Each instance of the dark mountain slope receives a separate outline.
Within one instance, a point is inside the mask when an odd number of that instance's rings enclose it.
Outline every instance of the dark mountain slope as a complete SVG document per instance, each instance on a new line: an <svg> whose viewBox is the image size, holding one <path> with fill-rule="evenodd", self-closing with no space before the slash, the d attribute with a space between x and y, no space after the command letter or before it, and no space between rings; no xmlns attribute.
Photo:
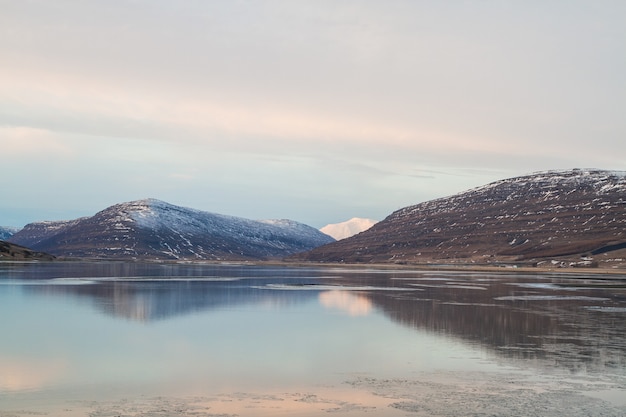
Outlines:
<svg viewBox="0 0 626 417"><path fill-rule="evenodd" d="M0 240L0 261L12 261L35 260L53 260L54 256L45 253L34 251L30 249L25 247Z"/></svg>
<svg viewBox="0 0 626 417"><path fill-rule="evenodd" d="M115 258L232 260L277 258L308 250L334 240L313 228L290 220L274 220L258 221L200 211L172 205L158 200L149 199L114 205L90 217L64 222L47 222L30 224L11 237L10 241L58 255L80 257Z"/></svg>
<svg viewBox="0 0 626 417"><path fill-rule="evenodd" d="M302 260L335 262L420 262L443 261L486 262L497 260L530 260L599 254L626 248L626 172L591 170L571 170L540 173L499 181L449 197L426 202L398 210L368 230L351 238L320 247L295 257Z"/></svg>

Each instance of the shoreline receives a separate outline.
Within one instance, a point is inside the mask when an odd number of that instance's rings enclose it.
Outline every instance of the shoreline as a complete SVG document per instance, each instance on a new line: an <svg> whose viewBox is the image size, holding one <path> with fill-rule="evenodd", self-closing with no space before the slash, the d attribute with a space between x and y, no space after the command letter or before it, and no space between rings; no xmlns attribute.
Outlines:
<svg viewBox="0 0 626 417"><path fill-rule="evenodd" d="M621 379L604 378L600 381L583 376L543 375L530 374L523 369L505 371L466 371L461 373L442 370L419 373L409 378L404 377L386 378L374 375L347 375L343 381L328 385L263 388L256 390L198 390L185 395L152 392L136 395L106 398L56 398L53 402L33 399L32 403L0 408L0 417L25 417L35 415L52 415L104 417L119 416L150 417L176 416L231 417L239 416L266 417L277 415L297 415L303 417L313 417L329 413L341 416L354 417L366 414L372 416L401 416L412 415L418 417L434 416L447 417L472 414L506 415L520 417L532 414L553 417L565 415L579 417L592 415L621 416L626 412L626 402L623 398L624 386Z"/></svg>
<svg viewBox="0 0 626 417"><path fill-rule="evenodd" d="M358 269L404 270L427 271L455 271L512 273L538 273L606 275L623 275L626 280L626 267L619 267L599 266L595 267L523 266L513 263L489 264L455 263L354 263L332 262L296 261L282 260L187 260L133 259L75 258L57 258L53 260L39 260L14 260L0 259L0 265L19 264L101 263L119 263L189 265L217 265L266 266L304 268L335 268Z"/></svg>

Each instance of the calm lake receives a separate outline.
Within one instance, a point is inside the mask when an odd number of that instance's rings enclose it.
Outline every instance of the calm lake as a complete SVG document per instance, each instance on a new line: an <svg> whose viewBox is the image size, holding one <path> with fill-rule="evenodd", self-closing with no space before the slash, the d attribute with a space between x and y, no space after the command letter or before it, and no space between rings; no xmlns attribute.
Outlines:
<svg viewBox="0 0 626 417"><path fill-rule="evenodd" d="M626 415L626 275L533 273L414 270L277 266L60 262L56 263L0 263L0 417L41 415L112 416L199 416L352 415L388 416L521 415Z"/></svg>

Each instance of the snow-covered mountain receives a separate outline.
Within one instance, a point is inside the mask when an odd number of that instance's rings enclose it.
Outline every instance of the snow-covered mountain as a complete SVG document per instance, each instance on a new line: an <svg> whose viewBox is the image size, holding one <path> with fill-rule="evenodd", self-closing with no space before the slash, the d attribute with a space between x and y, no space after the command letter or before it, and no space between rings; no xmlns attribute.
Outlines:
<svg viewBox="0 0 626 417"><path fill-rule="evenodd" d="M281 258L291 254L308 250L333 241L330 237L309 226L289 220L253 220L201 211L173 205L153 198L114 205L92 216L69 221L31 223L10 238L11 242L59 256L114 258L224 260Z"/></svg>
<svg viewBox="0 0 626 417"><path fill-rule="evenodd" d="M316 261L349 262L468 262L488 263L498 261L522 261L528 263L561 260L581 263L613 260L618 263L626 259L626 172L576 169L564 171L550 171L502 180L449 197L434 200L400 209L361 234L313 250L296 258Z"/></svg>
<svg viewBox="0 0 626 417"><path fill-rule="evenodd" d="M339 240L347 238L362 232L368 229L378 222L371 219L353 217L352 219L339 223L329 224L321 228L320 231L332 237L336 240Z"/></svg>
<svg viewBox="0 0 626 417"><path fill-rule="evenodd" d="M0 226L0 240L5 240L7 239L18 231L19 231L19 228L14 227L10 227Z"/></svg>

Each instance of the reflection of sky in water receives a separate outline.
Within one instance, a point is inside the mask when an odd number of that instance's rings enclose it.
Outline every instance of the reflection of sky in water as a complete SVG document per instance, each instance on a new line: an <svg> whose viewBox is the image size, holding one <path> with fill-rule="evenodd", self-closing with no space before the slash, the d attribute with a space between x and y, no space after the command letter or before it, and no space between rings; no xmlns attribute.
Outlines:
<svg viewBox="0 0 626 417"><path fill-rule="evenodd" d="M5 390L11 392L35 390L54 383L57 380L66 372L67 364L64 359L52 358L45 359L43 358L0 356L0 390Z"/></svg>
<svg viewBox="0 0 626 417"><path fill-rule="evenodd" d="M114 391L153 395L184 395L214 390L237 391L318 385L345 380L350 375L368 375L378 378L401 378L432 370L469 371L506 370L511 364L496 355L529 355L534 361L544 354L540 342L545 336L553 347L563 337L569 347L573 346L567 335L560 336L559 321L569 318L559 309L576 301L589 318L623 313L624 305L607 305L607 296L596 292L573 295L570 287L565 295L551 293L561 287L546 283L529 284L525 275L523 285L497 284L500 275L475 277L442 283L441 275L425 277L393 272L369 274L350 271L343 277L337 271L318 280L310 269L225 269L221 278L213 266L211 271L195 267L190 277L185 269L154 267L139 271L129 267L129 279L113 280L100 265L97 271L73 266L74 279L60 273L52 273L53 280L44 280L36 270L26 281L0 270L7 279L0 279L0 370L0 396L42 390L75 396L103 395ZM621 329L599 328L590 321L594 334L601 330L608 341ZM603 357L623 355L623 350L614 352L603 346L597 353ZM481 279L481 286L470 285L473 279ZM522 309L525 302L530 302L530 311ZM520 329L529 334L520 336Z"/></svg>
<svg viewBox="0 0 626 417"><path fill-rule="evenodd" d="M481 354L451 339L413 330L391 322L373 307L372 302L360 292L323 289L315 291L252 291L237 281L193 283L193 294L219 294L220 303L208 303L208 308L191 310L184 315L171 315L168 319L149 320L155 309L176 306L189 283L143 282L131 286L110 282L97 282L90 286L81 281L72 287L66 279L60 287L57 281L48 286L0 286L0 323L3 335L0 357L3 372L0 382L0 389L9 391L30 390L40 388L78 391L85 388L96 390L114 387L129 389L186 390L202 387L217 389L240 389L254 387L287 386L337 380L342 374L365 373L394 375L425 368L477 368L485 365L476 359Z"/></svg>

